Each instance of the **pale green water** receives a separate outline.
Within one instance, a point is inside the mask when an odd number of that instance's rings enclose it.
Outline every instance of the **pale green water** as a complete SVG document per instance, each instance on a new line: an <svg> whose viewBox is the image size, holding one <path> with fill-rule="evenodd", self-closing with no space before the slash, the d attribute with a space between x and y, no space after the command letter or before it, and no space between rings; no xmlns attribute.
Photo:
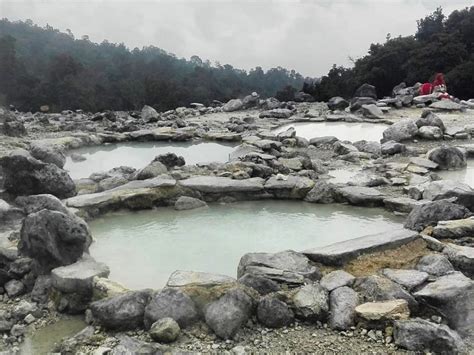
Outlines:
<svg viewBox="0 0 474 355"><path fill-rule="evenodd" d="M273 133L277 134L286 131L289 127L294 127L296 131L296 135L308 139L326 136L334 136L341 140L347 140L353 142L361 140L374 141L378 141L383 137L382 133L389 126L382 124L374 124L362 122L361 123L341 122L313 122L309 123L303 122L285 125L274 130Z"/></svg>
<svg viewBox="0 0 474 355"><path fill-rule="evenodd" d="M129 143L108 144L99 146L88 147L84 147L70 151L70 153L76 153L86 157L86 161L75 162L68 156L66 160L65 168L73 179L84 178L89 177L92 173L106 171L119 166L130 166L138 169L146 166L158 155L171 152L183 157L188 165L211 162L225 162L229 160L229 155L234 149L234 145L209 142L194 144L187 142L133 142Z"/></svg>
<svg viewBox="0 0 474 355"><path fill-rule="evenodd" d="M34 334L26 336L25 339L20 348L20 355L45 355L51 353L55 345L60 342L63 338L73 336L84 328L86 324L81 317L70 317L66 318L63 318L55 323L46 326L35 331Z"/></svg>
<svg viewBox="0 0 474 355"><path fill-rule="evenodd" d="M439 170L435 172L443 179L448 180L452 180L464 183L469 185L474 188L474 159L469 159L467 162L467 166L465 169L455 170Z"/></svg>
<svg viewBox="0 0 474 355"><path fill-rule="evenodd" d="M240 258L247 252L276 252L289 249L300 251L378 232L382 232L401 227L402 219L379 209L360 208L340 205L320 205L301 202L277 201L254 201L237 203L226 205L212 205L208 208L179 212L169 208L162 208L154 210L111 214L95 220L89 224L96 241L90 247L91 254L98 260L106 263L111 269L110 279L118 281L131 288L158 288L164 286L170 274L177 269L219 273L235 277Z"/></svg>

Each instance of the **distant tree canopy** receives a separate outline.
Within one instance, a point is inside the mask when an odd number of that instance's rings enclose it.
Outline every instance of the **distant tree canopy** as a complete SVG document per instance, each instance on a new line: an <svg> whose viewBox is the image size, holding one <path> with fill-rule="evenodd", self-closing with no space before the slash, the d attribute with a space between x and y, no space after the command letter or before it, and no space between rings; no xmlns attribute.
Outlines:
<svg viewBox="0 0 474 355"><path fill-rule="evenodd" d="M236 69L230 65L212 64L195 55L188 60L182 59L153 46L130 50L122 44L115 44L105 41L100 44L91 42L87 35L77 40L69 29L64 33L50 26L39 27L30 20L23 22L13 22L3 19L0 23L0 104L12 104L23 111L38 110L41 105L48 105L55 111L66 109L82 109L90 111L97 111L105 109L120 110L140 109L145 103L161 110L169 109L195 102L208 104L214 99L224 101L249 94L254 91L265 97L274 95L281 90L299 89L303 86L304 78L298 73L279 67L265 71L260 67L247 71Z"/></svg>
<svg viewBox="0 0 474 355"><path fill-rule="evenodd" d="M367 55L355 61L352 69L334 65L327 75L322 77L318 82L304 86L303 90L313 95L318 100L325 101L334 96L351 97L358 86L364 83L375 85L379 96L390 95L393 87L401 82L406 82L408 86L418 82L430 82L437 71L445 73L449 93L461 98L474 98L474 6L465 9L453 11L447 18L440 8L417 22L417 33L413 36L392 38L389 34L384 44L372 44Z"/></svg>

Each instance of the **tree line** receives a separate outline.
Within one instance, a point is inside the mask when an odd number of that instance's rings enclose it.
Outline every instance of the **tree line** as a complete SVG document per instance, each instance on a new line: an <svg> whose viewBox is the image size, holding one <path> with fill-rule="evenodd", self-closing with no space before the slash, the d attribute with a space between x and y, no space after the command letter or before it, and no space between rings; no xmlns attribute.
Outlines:
<svg viewBox="0 0 474 355"><path fill-rule="evenodd" d="M378 96L389 96L394 86L402 82L410 86L418 82L431 82L435 73L440 72L445 74L449 93L463 99L474 98L474 5L472 7L454 11L447 18L443 13L442 8L438 8L431 14L417 21L417 32L411 36L393 38L388 34L385 43L371 45L367 55L354 61L351 68L334 65L326 75L316 82L306 82L302 91L312 94L319 101L325 101L334 96L351 97L358 86L365 82L376 86Z"/></svg>
<svg viewBox="0 0 474 355"><path fill-rule="evenodd" d="M91 41L87 36L77 39L71 31L62 32L48 25L44 27L37 26L30 20L12 22L3 18L0 22L0 105L10 104L23 111L36 111L43 105L48 105L53 112L68 109L81 109L94 112L106 109L113 110L136 110L147 104L159 110L165 110L188 105L194 101L208 105L214 100L226 101L232 98L241 97L255 91L264 97L273 96L288 86L298 90L302 88L304 79L299 73L279 67L264 71L260 66L248 71L237 69L228 64L212 63L195 56L187 60L153 46L130 50L123 44L117 44L106 41L99 44Z"/></svg>

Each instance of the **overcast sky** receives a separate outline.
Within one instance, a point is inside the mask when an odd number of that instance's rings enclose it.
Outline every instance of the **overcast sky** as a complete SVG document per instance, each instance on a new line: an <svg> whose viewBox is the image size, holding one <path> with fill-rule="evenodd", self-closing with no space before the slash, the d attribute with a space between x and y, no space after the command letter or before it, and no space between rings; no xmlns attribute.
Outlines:
<svg viewBox="0 0 474 355"><path fill-rule="evenodd" d="M349 65L348 56L355 58L365 55L370 43L384 41L388 32L393 36L413 34L416 30L416 20L425 16L441 5L447 15L453 10L473 5L474 1L456 0L288 0L273 1L247 0L234 1L224 0L157 0L153 1L97 0L82 1L64 0L0 0L0 16L13 20L31 19L39 25L49 24L61 30L71 29L77 38L87 34L92 41L100 42L105 39L111 42L123 42L130 48L154 45L179 56L188 58L192 55L240 68L247 69L260 65L265 69L278 66L296 70L305 76L319 76L327 73L332 64Z"/></svg>

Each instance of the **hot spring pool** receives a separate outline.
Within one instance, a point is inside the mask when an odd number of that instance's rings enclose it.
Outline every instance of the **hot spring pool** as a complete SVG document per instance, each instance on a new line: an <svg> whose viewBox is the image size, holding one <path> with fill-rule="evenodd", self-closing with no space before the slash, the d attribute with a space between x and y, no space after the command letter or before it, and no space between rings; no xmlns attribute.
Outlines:
<svg viewBox="0 0 474 355"><path fill-rule="evenodd" d="M383 131L389 126L382 124L376 124L361 122L362 123L340 122L312 122L308 123L304 122L284 125L274 130L273 133L277 134L286 131L289 127L294 127L296 131L296 135L308 139L326 136L334 136L341 140L347 140L353 142L361 140L374 141L379 141L383 136Z"/></svg>
<svg viewBox="0 0 474 355"><path fill-rule="evenodd" d="M130 143L125 143L109 144L98 146L81 148L69 151L83 156L87 159L86 160L77 162L73 161L69 155L66 160L65 168L73 179L85 178L96 172L106 171L119 166L130 166L138 169L146 166L158 155L171 152L184 157L186 164L190 165L198 163L217 162L225 162L229 160L229 155L234 149L234 145L209 142L205 142L194 144L187 142L134 142Z"/></svg>
<svg viewBox="0 0 474 355"><path fill-rule="evenodd" d="M443 179L446 180L452 180L464 183L474 188L474 159L467 159L467 166L465 169L455 170L440 170L435 172Z"/></svg>
<svg viewBox="0 0 474 355"><path fill-rule="evenodd" d="M279 201L254 201L222 205L214 204L207 208L179 212L169 208L165 208L136 212L123 212L107 215L90 222L91 231L96 240L90 247L91 254L96 260L107 263L111 270L110 278L132 288L156 288L163 287L171 273L177 270L187 270L217 273L236 277L239 260L246 252L276 252L289 249L299 251L401 227L403 219L382 210L338 205L319 205L301 202Z"/></svg>

